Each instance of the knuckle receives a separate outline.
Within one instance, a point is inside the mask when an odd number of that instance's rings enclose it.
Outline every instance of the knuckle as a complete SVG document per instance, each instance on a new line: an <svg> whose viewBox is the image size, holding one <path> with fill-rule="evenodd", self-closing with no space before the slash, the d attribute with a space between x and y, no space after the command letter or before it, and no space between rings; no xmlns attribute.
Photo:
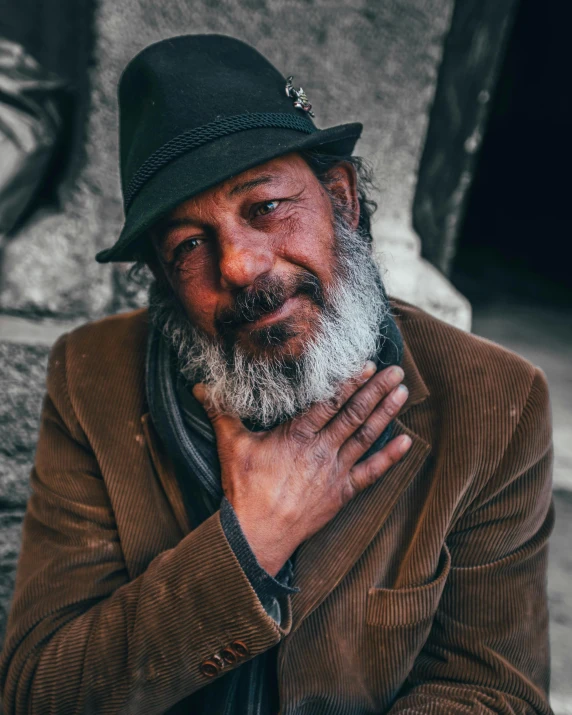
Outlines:
<svg viewBox="0 0 572 715"><path fill-rule="evenodd" d="M317 410L306 414L299 420L304 424L292 429L287 430L289 435L294 438L295 432L316 433L319 429L319 427L322 416Z"/></svg>
<svg viewBox="0 0 572 715"><path fill-rule="evenodd" d="M394 416L399 409L400 405L394 401L393 397L387 397L382 404L381 408L384 413L390 417Z"/></svg>
<svg viewBox="0 0 572 715"><path fill-rule="evenodd" d="M334 414L338 411L334 404L333 398L332 400L328 400L323 403L317 408L314 423L316 427L330 420L333 414Z"/></svg>
<svg viewBox="0 0 572 715"><path fill-rule="evenodd" d="M319 407L319 416L322 421L331 419L335 415L339 413L345 402L343 395L337 394L325 400Z"/></svg>
<svg viewBox="0 0 572 715"><path fill-rule="evenodd" d="M381 476L385 474L388 470L397 460L391 456L384 454L382 459L378 462L374 470L375 474L372 475L372 478L376 478Z"/></svg>
<svg viewBox="0 0 572 715"><path fill-rule="evenodd" d="M362 401L354 400L345 407L344 414L349 423L353 425L362 423L368 415L367 406Z"/></svg>
<svg viewBox="0 0 572 715"><path fill-rule="evenodd" d="M389 396L396 387L396 380L398 376L396 377L395 373L392 372L388 373L381 373L381 379L372 384L372 390L377 398L378 402L384 398L388 399ZM395 396L393 395L391 399Z"/></svg>
<svg viewBox="0 0 572 715"><path fill-rule="evenodd" d="M355 432L354 436L354 440L361 446L366 447L372 444L375 440L377 436L376 432L371 425L365 423Z"/></svg>
<svg viewBox="0 0 572 715"><path fill-rule="evenodd" d="M345 401L344 397L340 392L326 399L322 402L314 405L312 409L304 416L305 421L309 423L312 428L316 429L320 429L324 422L328 421L341 410Z"/></svg>
<svg viewBox="0 0 572 715"><path fill-rule="evenodd" d="M292 440L299 445L306 446L310 444L312 440L313 436L310 432L304 429L301 426L297 425L291 428L289 436Z"/></svg>
<svg viewBox="0 0 572 715"><path fill-rule="evenodd" d="M391 379L386 375L382 375L381 379L375 382L372 386L372 388L376 394L380 397L382 397L388 393L392 388Z"/></svg>
<svg viewBox="0 0 572 715"><path fill-rule="evenodd" d="M343 483L341 489L340 496L342 501L342 505L346 504L354 498L358 492L358 488L355 482L354 476L350 470L347 478Z"/></svg>
<svg viewBox="0 0 572 715"><path fill-rule="evenodd" d="M363 388L367 389L368 382L369 378L365 379L356 378L349 381L344 387L340 394L340 398L343 400L346 400L353 395Z"/></svg>
<svg viewBox="0 0 572 715"><path fill-rule="evenodd" d="M371 383L370 389L375 397L379 400L383 398L392 388L391 382L387 375L382 375L379 379Z"/></svg>
<svg viewBox="0 0 572 715"><path fill-rule="evenodd" d="M367 467L365 475L365 481L367 485L369 485L376 481L378 478L384 474L386 470L384 464L379 462L375 463L372 463Z"/></svg>
<svg viewBox="0 0 572 715"><path fill-rule="evenodd" d="M387 451L385 453L387 461L390 465L392 465L399 461L404 455L398 444L392 442L386 447Z"/></svg>
<svg viewBox="0 0 572 715"><path fill-rule="evenodd" d="M330 414L334 414L338 413L343 406L345 401L344 399L344 395L340 394L336 394L336 395L332 397L327 401L328 413Z"/></svg>
<svg viewBox="0 0 572 715"><path fill-rule="evenodd" d="M400 455L393 445L389 444L382 450L380 454L380 458L377 467L377 471L380 475L383 474L400 459Z"/></svg>

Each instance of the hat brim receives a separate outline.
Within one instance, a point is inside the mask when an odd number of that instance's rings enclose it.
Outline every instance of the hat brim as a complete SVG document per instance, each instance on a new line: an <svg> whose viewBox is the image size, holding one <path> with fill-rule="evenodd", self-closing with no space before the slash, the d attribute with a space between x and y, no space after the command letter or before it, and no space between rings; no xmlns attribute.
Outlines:
<svg viewBox="0 0 572 715"><path fill-rule="evenodd" d="M288 129L260 128L247 130L225 136L186 153L164 166L148 180L136 196L128 211L122 231L115 244L111 248L98 252L96 259L100 264L115 261L125 262L137 260L142 237L155 223L181 203L218 184L249 169L288 153L310 149L317 149L325 153L347 156L351 154L362 130L362 123L351 123L316 131L310 135Z"/></svg>

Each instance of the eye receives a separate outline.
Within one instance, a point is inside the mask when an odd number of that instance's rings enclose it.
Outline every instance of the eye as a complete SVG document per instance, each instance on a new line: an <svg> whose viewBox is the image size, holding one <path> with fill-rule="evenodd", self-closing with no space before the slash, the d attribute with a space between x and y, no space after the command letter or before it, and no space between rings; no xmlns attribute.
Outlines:
<svg viewBox="0 0 572 715"><path fill-rule="evenodd" d="M205 242L205 238L190 238L183 241L176 246L173 251L172 258L169 264L173 265L190 253L196 249Z"/></svg>
<svg viewBox="0 0 572 715"><path fill-rule="evenodd" d="M191 238L184 241L177 245L174 251L174 256L177 257L183 253L187 253L192 251L204 243L204 239L200 238Z"/></svg>
<svg viewBox="0 0 572 715"><path fill-rule="evenodd" d="M258 205L254 212L255 215L263 216L267 215L271 213L277 209L280 201L274 200L268 201Z"/></svg>

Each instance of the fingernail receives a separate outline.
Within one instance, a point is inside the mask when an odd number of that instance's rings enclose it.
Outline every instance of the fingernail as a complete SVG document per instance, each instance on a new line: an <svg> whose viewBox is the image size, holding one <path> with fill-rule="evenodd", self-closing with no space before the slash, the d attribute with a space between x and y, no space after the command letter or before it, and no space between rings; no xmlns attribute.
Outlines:
<svg viewBox="0 0 572 715"><path fill-rule="evenodd" d="M411 445L412 441L410 437L406 435L402 435L400 439L399 444L399 449L401 453L403 453L407 451Z"/></svg>
<svg viewBox="0 0 572 715"><path fill-rule="evenodd" d="M376 371L376 366L374 362L370 360L365 363L364 369L362 374L364 378L368 378L372 376Z"/></svg>
<svg viewBox="0 0 572 715"><path fill-rule="evenodd" d="M203 404L205 398L206 392L205 387L203 383L196 383L192 389L192 393L197 400L202 404Z"/></svg>
<svg viewBox="0 0 572 715"><path fill-rule="evenodd" d="M403 370L400 366L395 365L390 368L389 372L389 376L391 380L399 381L403 379L404 375L404 371Z"/></svg>
<svg viewBox="0 0 572 715"><path fill-rule="evenodd" d="M400 403L405 402L408 396L409 392L407 387L402 383L397 388L395 394L395 399Z"/></svg>

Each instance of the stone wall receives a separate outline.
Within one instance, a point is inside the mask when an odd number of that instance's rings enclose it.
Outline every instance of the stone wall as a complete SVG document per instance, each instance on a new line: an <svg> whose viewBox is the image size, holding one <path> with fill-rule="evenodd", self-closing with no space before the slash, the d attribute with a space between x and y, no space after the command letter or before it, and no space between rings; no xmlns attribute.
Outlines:
<svg viewBox="0 0 572 715"><path fill-rule="evenodd" d="M0 641L12 590L20 536L20 524L28 494L28 473L32 464L48 349L57 336L79 323L142 304L144 293L128 283L125 265L99 266L92 258L98 250L113 243L122 219L117 164L117 113L114 90L123 65L142 47L161 38L187 32L215 32L231 34L253 43L286 74L294 74L295 82L303 85L315 109L317 125L324 127L343 122L362 121L366 128L356 151L373 162L379 187L380 208L374 232L390 291L419 304L455 323L468 328L469 311L466 303L432 267L419 259L419 241L411 229L411 211L419 164L445 38L450 22L453 0L404 0L398 3L381 3L375 0L335 3L324 0L216 0L172 0L161 2L154 0L99 0L94 21L95 48L90 70L90 105L85 132L84 161L72 186L62 193L59 208L40 211L6 245L2 256L0 282L0 381L3 399L0 404Z"/></svg>

